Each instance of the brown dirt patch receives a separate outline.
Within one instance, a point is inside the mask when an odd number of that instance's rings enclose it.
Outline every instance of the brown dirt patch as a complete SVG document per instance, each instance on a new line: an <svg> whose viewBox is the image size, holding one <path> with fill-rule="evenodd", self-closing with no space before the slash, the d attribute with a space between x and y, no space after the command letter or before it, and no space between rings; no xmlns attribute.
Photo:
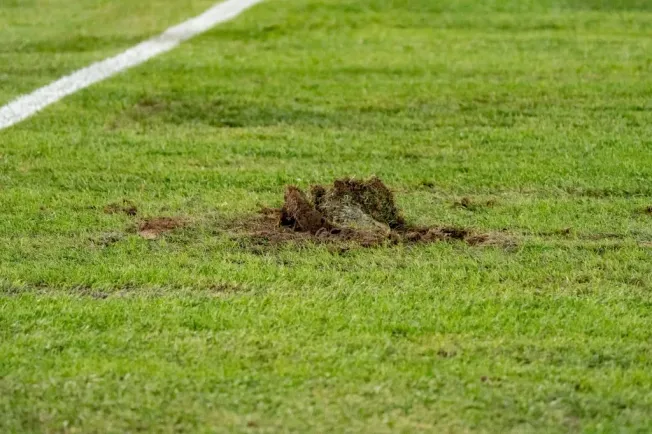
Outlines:
<svg viewBox="0 0 652 434"><path fill-rule="evenodd" d="M122 213L131 216L136 216L138 211L136 206L132 202L124 199L122 203L112 203L105 206L103 210L105 214L118 214Z"/></svg>
<svg viewBox="0 0 652 434"><path fill-rule="evenodd" d="M449 226L414 226L407 223L396 205L393 194L379 178L374 177L367 180L359 180L348 178L335 181L332 186L315 185L311 187L309 195L294 185L286 187L283 206L279 209L263 208L257 217L248 221L239 221L233 229L237 232L243 232L262 244L274 244L292 241L337 242L351 242L366 247L390 244L425 243L455 240L459 240L471 245L498 245L504 243L504 238L478 233L468 229Z"/></svg>
<svg viewBox="0 0 652 434"><path fill-rule="evenodd" d="M163 234L185 226L185 222L182 218L168 217L155 217L153 218L145 219L138 225L138 234L143 238L152 240L157 238Z"/></svg>

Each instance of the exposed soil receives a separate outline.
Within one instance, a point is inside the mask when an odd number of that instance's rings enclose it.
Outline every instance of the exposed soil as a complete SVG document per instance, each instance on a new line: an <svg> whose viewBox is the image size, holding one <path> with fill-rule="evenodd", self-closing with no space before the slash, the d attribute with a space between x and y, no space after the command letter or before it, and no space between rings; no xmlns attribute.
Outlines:
<svg viewBox="0 0 652 434"><path fill-rule="evenodd" d="M321 230L326 230L330 231L334 227L314 206L309 200L303 191L294 186L287 186L284 197L284 205L280 212L280 225L291 229L298 232L308 232L314 235Z"/></svg>
<svg viewBox="0 0 652 434"><path fill-rule="evenodd" d="M185 221L179 218L169 217L156 217L143 220L138 227L138 234L143 238L152 240L157 238L162 234L185 226Z"/></svg>
<svg viewBox="0 0 652 434"><path fill-rule="evenodd" d="M294 241L339 242L352 242L367 247L389 244L414 243L426 243L450 240L461 240L471 245L488 244L503 244L504 240L462 228L447 226L437 226L427 227L410 225L405 220L397 206L392 193L379 178L373 177L368 180L344 179L336 180L332 186L315 185L311 187L309 195L294 185L286 187L283 206L279 209L266 208L253 220L239 222L236 231L244 231L254 239L267 244Z"/></svg>
<svg viewBox="0 0 652 434"><path fill-rule="evenodd" d="M249 239L255 245L264 246L292 242L308 242L329 243L331 248L342 254L355 245L366 247L397 244L429 243L453 240L459 240L471 245L513 245L512 241L500 234L482 234L469 229L445 225L437 226L414 226L406 221L396 203L392 192L377 176L366 180L359 180L351 178L337 179L332 186L313 185L308 193L293 185L286 186L282 208L263 208L257 216L228 222L222 221L220 226L232 235L245 236L242 240ZM155 240L164 234L187 225L187 221L177 217L153 217L140 220L136 228L138 235L144 239ZM123 213L130 216L136 216L138 211L135 205L125 199L122 203L113 203L104 207L104 212L110 214ZM117 242L121 237L108 236L93 242L104 246ZM460 202L465 208L475 205L468 199Z"/></svg>

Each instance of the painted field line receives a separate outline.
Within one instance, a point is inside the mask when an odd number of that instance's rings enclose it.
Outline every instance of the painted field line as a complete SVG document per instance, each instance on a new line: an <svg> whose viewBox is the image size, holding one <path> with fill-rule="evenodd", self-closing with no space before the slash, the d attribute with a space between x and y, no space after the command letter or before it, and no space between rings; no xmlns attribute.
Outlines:
<svg viewBox="0 0 652 434"><path fill-rule="evenodd" d="M67 96L125 70L138 65L158 55L169 51L184 41L210 29L214 26L235 17L248 8L263 0L227 0L212 7L200 15L168 29L160 35L145 41L113 57L92 64L30 93L19 97L0 108L0 130L11 126L26 119L41 110Z"/></svg>

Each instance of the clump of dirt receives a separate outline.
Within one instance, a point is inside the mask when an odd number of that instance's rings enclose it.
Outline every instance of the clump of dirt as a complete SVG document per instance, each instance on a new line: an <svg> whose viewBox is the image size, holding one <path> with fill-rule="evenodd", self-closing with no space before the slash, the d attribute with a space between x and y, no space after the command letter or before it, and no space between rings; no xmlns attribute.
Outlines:
<svg viewBox="0 0 652 434"><path fill-rule="evenodd" d="M315 234L322 229L329 230L334 227L314 206L309 200L305 193L295 186L287 186L284 197L284 204L281 210L280 219L280 225L288 227L295 231L302 232L308 232Z"/></svg>
<svg viewBox="0 0 652 434"><path fill-rule="evenodd" d="M379 178L373 177L367 180L359 180L348 178L337 180L330 186L315 185L311 187L309 195L295 186L286 186L283 206L279 209L263 208L260 217L246 228L253 237L265 243L271 243L298 240L309 240L321 242L351 241L366 247L384 244L431 242L450 240L461 240L471 245L486 244L497 244L493 238L485 234L478 234L466 229L446 226L420 227L407 224L396 203L392 192Z"/></svg>
<svg viewBox="0 0 652 434"><path fill-rule="evenodd" d="M162 234L185 226L185 221L179 218L169 217L156 217L143 220L138 227L138 234L143 238L151 240L158 238Z"/></svg>
<svg viewBox="0 0 652 434"><path fill-rule="evenodd" d="M123 213L130 216L135 216L138 211L136 206L132 202L127 200L123 200L122 204L118 203L112 203L105 206L103 210L107 214L118 214Z"/></svg>

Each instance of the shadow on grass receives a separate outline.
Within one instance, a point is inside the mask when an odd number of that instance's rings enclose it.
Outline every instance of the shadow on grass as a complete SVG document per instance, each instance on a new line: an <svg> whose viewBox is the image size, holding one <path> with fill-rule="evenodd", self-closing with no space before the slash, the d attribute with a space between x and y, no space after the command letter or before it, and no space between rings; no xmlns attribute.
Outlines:
<svg viewBox="0 0 652 434"><path fill-rule="evenodd" d="M568 7L573 9L605 11L652 11L652 2L648 0L567 0L566 3Z"/></svg>
<svg viewBox="0 0 652 434"><path fill-rule="evenodd" d="M308 103L280 104L268 101L170 95L144 97L123 111L116 121L117 126L125 120L142 124L155 124L160 123L176 125L202 124L218 128L237 128L287 125L325 128L376 129L390 127L407 128L411 131L426 131L443 126L475 126L510 127L540 115L539 110L548 110L544 107L523 107L522 101L504 101L498 102L477 100L465 101L461 104L445 104L438 102L414 102L410 104L376 103L370 104L361 101L344 106L320 107Z"/></svg>

